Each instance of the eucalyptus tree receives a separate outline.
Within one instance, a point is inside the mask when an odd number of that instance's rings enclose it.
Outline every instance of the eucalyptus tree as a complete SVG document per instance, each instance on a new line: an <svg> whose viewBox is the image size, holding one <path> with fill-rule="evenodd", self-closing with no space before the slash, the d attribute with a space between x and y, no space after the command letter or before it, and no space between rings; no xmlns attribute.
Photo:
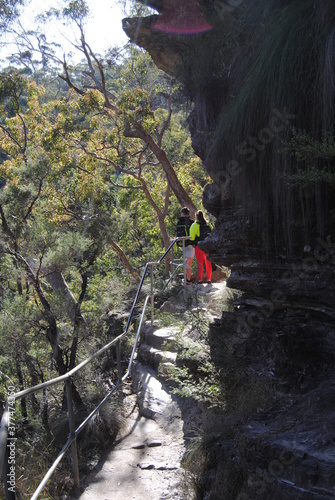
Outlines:
<svg viewBox="0 0 335 500"><path fill-rule="evenodd" d="M110 214L113 208L114 198L110 189L97 179L94 185L83 169L76 168L73 154L58 137L52 119L59 123L67 118L48 113L48 104L39 104L43 97L43 89L17 75L6 74L0 81L0 87L4 111L9 108L11 116L0 124L0 146L6 158L0 167L0 176L3 181L0 191L0 266L2 293L0 299L2 340L0 350L0 355L13 360L22 359L22 371L26 372L21 376L18 370L20 363L16 367L16 375L27 383L36 377L32 375L38 373L41 380L52 367L61 375L75 366L79 347L84 355L94 340L94 324L99 323L97 336L101 336L101 325L98 320L102 311L88 299L89 281L99 270L95 263L108 244L109 235L112 231ZM74 388L77 404L83 404L79 392ZM14 348L15 355L10 341L11 337L18 338ZM47 362L50 357L51 365Z"/></svg>
<svg viewBox="0 0 335 500"><path fill-rule="evenodd" d="M24 0L0 0L0 35L7 30L10 24L14 19L18 17L19 13L19 6L24 5ZM0 42L1 44L1 37Z"/></svg>
<svg viewBox="0 0 335 500"><path fill-rule="evenodd" d="M117 64L120 51L115 49L107 49L104 58L94 52L86 39L85 30L85 20L89 13L88 6L84 0L69 1L67 6L60 11L53 11L48 14L75 24L79 34L78 41L73 43L74 48L82 54L84 66L80 67L69 63L66 58L58 62L62 64L62 72L60 76L75 92L82 96L88 89L94 88L100 92L104 99L104 109L111 115L111 111L115 114L120 112L118 105L118 94L113 87L108 77L109 69ZM181 205L186 205L195 210L195 205L190 196L181 183L171 162L162 146L162 141L165 131L169 125L172 112L171 103L171 98L168 94L168 85L169 85L167 76L160 72L160 84L161 97L165 94L167 98L166 106L169 110L165 119L154 129L149 129L141 119L141 114L126 114L123 107L124 123L122 132L125 137L142 141L144 147L149 149L164 172L170 187ZM158 92L156 81L137 81L137 75L128 73L130 80L123 82L127 89L146 88L149 94L151 110L153 112ZM149 63L148 57L146 64L151 66L151 74L157 80L158 71L156 67L154 76L153 63ZM166 88L162 89L163 83ZM130 101L130 110L132 105Z"/></svg>
<svg viewBox="0 0 335 500"><path fill-rule="evenodd" d="M106 109L104 96L98 89L88 89L84 92L77 92L78 85L85 86L85 82L77 80L75 84L76 89L71 88L66 99L50 103L50 108L55 107L57 118L54 123L55 134L64 142L64 148L70 147L77 159L77 164L96 180L96 171L104 172L103 180L115 190L126 190L127 196L119 195L119 201L116 217L122 220L123 227L126 220L121 211L133 212L137 205L137 215L128 229L133 235L141 223L140 219L150 221L146 227L142 227L142 246L152 250L146 254L150 260L158 253L154 250L162 239L166 248L170 243L170 233L174 234L174 218L178 203L170 184L153 151L138 137L127 137L123 132L130 122L141 122L142 128L153 134L160 134L160 146L166 156L174 159L175 169L181 177L187 189L200 199L200 195L195 183L190 182L191 177L198 170L200 162L195 159L185 125L181 126L182 112L176 114L172 113L172 105L173 93L152 63L143 52L134 50L122 65L114 66L105 72L106 85L114 87L116 96L112 109ZM114 235L118 234L123 242L127 242L125 231L120 226ZM126 246L130 254L135 253L136 239ZM158 220L159 232L153 232L153 222ZM194 172L186 174L187 167ZM140 207L144 200L147 208ZM133 200L131 206L127 201Z"/></svg>

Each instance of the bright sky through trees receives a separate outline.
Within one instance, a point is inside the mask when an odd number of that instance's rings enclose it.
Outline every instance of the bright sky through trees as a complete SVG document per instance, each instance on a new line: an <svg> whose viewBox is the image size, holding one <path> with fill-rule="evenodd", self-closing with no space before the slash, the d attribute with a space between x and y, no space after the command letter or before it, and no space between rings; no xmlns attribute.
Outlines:
<svg viewBox="0 0 335 500"><path fill-rule="evenodd" d="M87 0L91 12L91 16L87 23L87 28L85 31L88 42L94 51L98 52L102 52L107 48L111 46L124 44L129 40L122 29L122 18L126 17L121 8L114 0ZM21 24L27 30L36 28L35 16L51 8L61 8L62 4L59 0L31 0L24 9L21 19ZM63 26L59 23L52 22L47 24L46 33L48 39L52 39L67 49L71 51L71 45L66 39L74 41L75 36L70 27ZM0 59L4 59L11 50L9 45L4 48L0 48ZM7 36L6 41L10 41Z"/></svg>

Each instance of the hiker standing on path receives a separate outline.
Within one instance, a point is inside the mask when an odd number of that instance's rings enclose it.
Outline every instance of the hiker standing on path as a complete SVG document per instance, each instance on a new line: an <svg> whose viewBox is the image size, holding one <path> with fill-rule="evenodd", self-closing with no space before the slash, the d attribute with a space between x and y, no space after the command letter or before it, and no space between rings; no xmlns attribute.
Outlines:
<svg viewBox="0 0 335 500"><path fill-rule="evenodd" d="M190 210L186 207L181 208L181 216L178 221L176 227L176 237L190 236L190 228L194 221L194 220L190 218ZM185 261L186 275L186 283L190 284L191 282L192 264L195 253L195 249L190 240L185 240L185 257L186 263Z"/></svg>
<svg viewBox="0 0 335 500"><path fill-rule="evenodd" d="M198 283L203 283L203 265L205 264L206 269L207 283L211 283L212 271L212 266L211 262L207 260L207 254L201 250L198 246L198 242L204 240L211 232L212 228L205 218L202 211L200 210L196 212L196 221L191 225L190 232L190 238L192 243L195 247L195 256L197 261L198 277Z"/></svg>

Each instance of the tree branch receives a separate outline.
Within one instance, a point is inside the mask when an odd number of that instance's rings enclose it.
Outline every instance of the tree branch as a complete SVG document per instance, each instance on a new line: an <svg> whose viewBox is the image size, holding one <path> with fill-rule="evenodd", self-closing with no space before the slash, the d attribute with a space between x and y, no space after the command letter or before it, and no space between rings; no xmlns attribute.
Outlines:
<svg viewBox="0 0 335 500"><path fill-rule="evenodd" d="M63 65L63 69L65 73L65 76L58 74L59 78L66 82L69 86L71 88L77 93L80 95L84 95L85 93L86 92L82 90L77 87L73 84L68 71L68 67L66 61L64 60L62 64Z"/></svg>
<svg viewBox="0 0 335 500"><path fill-rule="evenodd" d="M146 143L153 153L161 165L167 177L167 179L177 199L182 206L187 206L191 210L196 211L196 207L180 182L173 167L172 166L164 150L160 148L153 138L145 129L140 122L134 122L133 124L138 135L137 137L142 139ZM129 133L132 133L131 129ZM136 137L133 134L132 137ZM130 124L129 127L130 130Z"/></svg>
<svg viewBox="0 0 335 500"><path fill-rule="evenodd" d="M19 142L12 134L10 130L6 127L4 125L0 124L0 127L9 137L19 148L21 153L24 153L25 150L24 149Z"/></svg>
<svg viewBox="0 0 335 500"><path fill-rule="evenodd" d="M164 122L160 132L158 134L158 143L159 147L161 147L164 134L170 123L172 114L171 95L169 95L168 100L168 115L165 121Z"/></svg>
<svg viewBox="0 0 335 500"><path fill-rule="evenodd" d="M40 179L38 192L37 193L35 197L33 199L27 211L25 216L23 218L24 221L26 222L29 216L32 211L33 207L35 204L41 193L43 183L43 179Z"/></svg>
<svg viewBox="0 0 335 500"><path fill-rule="evenodd" d="M113 249L114 249L121 259L126 268L131 274L134 278L137 283L141 282L140 281L140 278L138 273L136 269L131 265L121 247L113 240L110 241L111 245Z"/></svg>
<svg viewBox="0 0 335 500"><path fill-rule="evenodd" d="M93 52L90 47L85 40L85 35L81 24L79 27L81 35L81 41L82 49L85 55L87 63L89 67L90 71L88 72L82 72L91 77L95 84L98 90L104 95L106 108L116 110L115 106L111 104L110 100L115 100L115 96L107 90L104 72L101 63ZM97 78L92 62L92 57L95 62L99 70L101 81Z"/></svg>
<svg viewBox="0 0 335 500"><path fill-rule="evenodd" d="M163 212L164 217L166 217L168 213L169 205L170 196L171 192L171 187L169 183L168 183L166 192L165 197L164 207Z"/></svg>
<svg viewBox="0 0 335 500"><path fill-rule="evenodd" d="M2 226L5 233L8 236L12 239L15 239L14 235L8 225L6 217L1 204L0 205L0 215L2 223Z"/></svg>

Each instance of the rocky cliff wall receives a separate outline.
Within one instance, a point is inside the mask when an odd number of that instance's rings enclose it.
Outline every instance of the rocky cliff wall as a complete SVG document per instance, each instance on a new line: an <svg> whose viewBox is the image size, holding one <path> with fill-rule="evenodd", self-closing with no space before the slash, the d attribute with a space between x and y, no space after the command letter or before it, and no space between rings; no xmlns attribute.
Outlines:
<svg viewBox="0 0 335 500"><path fill-rule="evenodd" d="M204 162L204 167L214 181L204 189L204 205L217 219L212 236L203 245L213 261L231 268L228 286L241 292L233 308L211 327L212 355L219 367L224 369L228 351L236 373L243 372L246 381L256 377L270 389L269 403L256 414L237 418L230 439L216 439L213 449L213 467L207 475L207 498L267 499L271 498L335 498L334 454L335 430L332 418L335 407L334 372L335 338L335 232L335 152L333 131L335 123L335 10L332 0L291 0L215 0L200 3L204 14L213 27L210 31L197 35L173 35L152 29L156 17L124 20L124 28L131 40L148 50L158 67L179 78L194 106L189 120L194 150ZM164 3L158 2L152 5L161 13Z"/></svg>

